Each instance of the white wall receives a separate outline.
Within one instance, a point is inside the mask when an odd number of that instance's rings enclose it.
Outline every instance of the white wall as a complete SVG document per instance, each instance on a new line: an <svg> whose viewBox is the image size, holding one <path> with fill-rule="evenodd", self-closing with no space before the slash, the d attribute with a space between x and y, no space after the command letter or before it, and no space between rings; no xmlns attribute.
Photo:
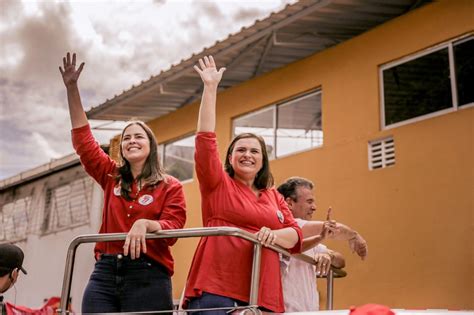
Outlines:
<svg viewBox="0 0 474 315"><path fill-rule="evenodd" d="M22 248L25 254L24 266L28 273L27 275L21 274L15 288L11 288L5 295L5 300L14 304L37 309L43 305L43 300L55 296L61 295L67 251L70 241L78 235L97 233L100 226L103 194L101 187L94 183L91 202L89 224L51 234L43 235L39 233L33 234L28 234L26 240L15 244ZM78 247L75 260L71 293L73 310L77 313L81 311L81 303L83 291L87 283L94 266L93 244L84 244ZM35 185L33 200L36 207L35 211L42 211L44 207L44 186L56 181L56 177L72 176L76 177L78 172L82 174L82 169L79 165L73 169L74 174L69 170L57 173L21 187L17 188L15 194L21 193L22 190L31 192L31 187Z"/></svg>

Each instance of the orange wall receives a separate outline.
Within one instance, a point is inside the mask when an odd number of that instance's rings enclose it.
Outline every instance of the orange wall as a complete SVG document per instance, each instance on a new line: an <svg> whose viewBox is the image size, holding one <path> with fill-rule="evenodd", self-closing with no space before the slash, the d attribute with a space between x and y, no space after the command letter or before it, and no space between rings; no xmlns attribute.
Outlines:
<svg viewBox="0 0 474 315"><path fill-rule="evenodd" d="M318 87L322 88L324 143L323 147L272 161L271 166L278 183L289 176L303 175L317 183L318 219L323 219L327 206L332 206L335 219L354 227L368 240L370 257L364 263L351 254L346 244L328 243L346 255L348 278L336 280L335 307L342 308L372 302L385 304L395 308L443 308L474 309L473 216L473 133L474 111L472 107L384 131L380 130L379 78L378 66L474 30L474 0L446 0L427 5L389 22L351 40L325 51L222 92L218 95L217 131L222 155L231 138L231 118ZM195 130L199 104L195 103L150 123L161 143ZM367 142L388 135L394 136L396 149L396 166L369 172L367 157ZM179 240L173 251L176 262L176 273L173 280L175 298L179 297L184 284L197 240ZM195 181L184 185L188 206L187 227L201 226L199 190Z"/></svg>

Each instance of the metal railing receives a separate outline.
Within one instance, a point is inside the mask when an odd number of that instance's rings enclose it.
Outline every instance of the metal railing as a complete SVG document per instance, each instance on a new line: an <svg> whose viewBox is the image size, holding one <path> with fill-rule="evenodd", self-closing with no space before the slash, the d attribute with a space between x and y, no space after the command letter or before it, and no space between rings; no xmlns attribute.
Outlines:
<svg viewBox="0 0 474 315"><path fill-rule="evenodd" d="M238 228L228 227L214 227L210 228L197 228L166 230L162 230L155 233L150 233L146 234L146 239L184 238L197 237L222 236L232 236L241 238L252 242L254 246L250 291L249 302L249 308L257 307L260 272L260 266L262 245L259 242L254 234ZM68 314L67 307L70 296L75 257L77 248L80 244L87 243L119 241L124 241L128 233L110 233L108 234L97 234L81 235L73 239L69 245L67 255L61 295L60 306L57 313ZM341 269L331 268L327 278L327 309L332 311L333 305L333 279L339 277L343 277L347 274ZM267 247L286 256L291 256L311 264L315 265L316 263L313 258L302 254L293 255L278 246L271 245Z"/></svg>

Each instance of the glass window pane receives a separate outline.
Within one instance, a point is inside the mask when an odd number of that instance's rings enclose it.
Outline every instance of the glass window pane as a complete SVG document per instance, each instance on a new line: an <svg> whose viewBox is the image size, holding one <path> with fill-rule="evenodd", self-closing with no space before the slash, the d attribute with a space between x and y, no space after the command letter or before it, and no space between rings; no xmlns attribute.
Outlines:
<svg viewBox="0 0 474 315"><path fill-rule="evenodd" d="M322 117L321 112L321 93L319 92L314 94L308 95L279 106L278 109L277 138L276 153L277 157L323 145Z"/></svg>
<svg viewBox="0 0 474 315"><path fill-rule="evenodd" d="M461 106L472 103L474 102L474 37L472 37L459 43L455 43L453 47L455 64L456 78L458 98L458 105Z"/></svg>
<svg viewBox="0 0 474 315"><path fill-rule="evenodd" d="M449 70L449 66L448 49L446 48L415 59L383 71L385 118L385 126L452 107L452 99Z"/></svg>
<svg viewBox="0 0 474 315"><path fill-rule="evenodd" d="M233 125L233 136L243 133L252 133L256 134L260 136L264 139L268 153L269 158L271 159L275 157L274 146L275 148L275 129L274 116L275 106L272 106L236 119L235 118Z"/></svg>
<svg viewBox="0 0 474 315"><path fill-rule="evenodd" d="M195 136L196 135L192 135L174 142L166 144L164 150L164 167L167 173L182 181L188 180L193 178L194 162Z"/></svg>

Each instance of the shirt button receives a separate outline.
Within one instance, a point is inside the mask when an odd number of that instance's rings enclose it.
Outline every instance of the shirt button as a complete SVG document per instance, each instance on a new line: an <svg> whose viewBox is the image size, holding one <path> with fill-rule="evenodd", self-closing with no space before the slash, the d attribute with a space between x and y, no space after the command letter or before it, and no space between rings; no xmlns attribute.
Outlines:
<svg viewBox="0 0 474 315"><path fill-rule="evenodd" d="M129 208L132 209L133 207L133 205L130 205Z"/></svg>
<svg viewBox="0 0 474 315"><path fill-rule="evenodd" d="M127 217L130 217L130 214L127 214Z"/></svg>
<svg viewBox="0 0 474 315"><path fill-rule="evenodd" d="M118 258L119 260L123 258L124 257L120 254L118 254L117 256L117 260Z"/></svg>

